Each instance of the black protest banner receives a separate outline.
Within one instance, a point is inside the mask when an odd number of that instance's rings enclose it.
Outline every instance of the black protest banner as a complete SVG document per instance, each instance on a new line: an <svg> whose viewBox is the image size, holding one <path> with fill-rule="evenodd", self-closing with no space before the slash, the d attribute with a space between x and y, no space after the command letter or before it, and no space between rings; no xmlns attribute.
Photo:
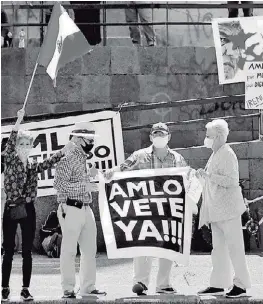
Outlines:
<svg viewBox="0 0 263 304"><path fill-rule="evenodd" d="M153 247L166 249L183 254L184 246L185 216L185 189L182 175L159 175L161 176L141 177L132 177L115 180L105 185L105 191L117 249L137 247Z"/></svg>

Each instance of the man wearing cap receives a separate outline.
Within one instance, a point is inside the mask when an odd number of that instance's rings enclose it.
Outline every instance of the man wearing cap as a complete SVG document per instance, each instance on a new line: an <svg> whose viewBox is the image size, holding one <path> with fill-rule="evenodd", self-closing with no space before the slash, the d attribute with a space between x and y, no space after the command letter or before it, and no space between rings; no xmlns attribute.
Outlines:
<svg viewBox="0 0 263 304"><path fill-rule="evenodd" d="M171 137L171 135L167 125L160 122L153 125L150 134L150 140L153 144L149 147L136 151L121 165L105 172L105 178L110 180L115 172L119 171L161 168L180 167L188 166L182 156L168 147L168 143ZM139 295L145 295L145 293L148 289L152 261L152 257L138 257L134 259L134 281L133 292ZM176 290L170 285L170 275L173 262L169 260L159 258L159 268L157 278L156 292L169 294L176 293Z"/></svg>
<svg viewBox="0 0 263 304"><path fill-rule="evenodd" d="M75 124L75 128L71 133L72 136L71 141L73 146L69 153L64 157L56 168L54 183L54 187L57 191L57 197L59 205L58 212L58 216L62 231L63 238L62 238L60 262L61 276L61 280L63 291L63 298L76 298L74 291L75 285L75 260L77 247L77 243L79 244L81 253L80 264L80 296L107 294L100 291L95 288L96 276L96 256L97 244L96 240L97 232L95 219L91 208L92 198L91 192L99 191L96 183L90 183L90 177L96 176L97 172L96 168L87 169L86 165L87 155L93 148L96 135L93 123L80 122Z"/></svg>

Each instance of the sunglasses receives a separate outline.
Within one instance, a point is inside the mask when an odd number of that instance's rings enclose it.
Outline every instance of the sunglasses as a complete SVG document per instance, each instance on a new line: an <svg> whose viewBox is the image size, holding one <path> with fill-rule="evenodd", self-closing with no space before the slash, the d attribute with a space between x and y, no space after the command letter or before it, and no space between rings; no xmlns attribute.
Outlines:
<svg viewBox="0 0 263 304"><path fill-rule="evenodd" d="M83 143L90 144L94 144L94 139L91 139L83 138L81 139L85 142Z"/></svg>

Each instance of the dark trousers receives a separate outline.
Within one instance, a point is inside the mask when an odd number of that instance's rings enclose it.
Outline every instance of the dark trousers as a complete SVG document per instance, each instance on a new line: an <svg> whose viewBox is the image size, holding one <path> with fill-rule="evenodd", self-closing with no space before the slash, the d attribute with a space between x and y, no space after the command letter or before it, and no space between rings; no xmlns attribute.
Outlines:
<svg viewBox="0 0 263 304"><path fill-rule="evenodd" d="M3 246L4 252L2 266L2 287L9 287L10 276L11 272L15 245L15 238L18 224L20 224L22 235L22 255L23 261L22 265L23 279L23 287L29 287L31 278L32 270L32 251L33 241L35 236L36 222L36 216L34 204L26 204L27 217L19 220L11 220L9 212L7 208L5 208L3 216Z"/></svg>
<svg viewBox="0 0 263 304"><path fill-rule="evenodd" d="M228 9L229 13L229 16L227 17L232 18L238 17L238 8L230 8ZM253 8L243 8L243 11L244 17L248 17L253 16ZM254 3L251 1L241 1L241 3ZM230 1L228 3L237 3L238 5L239 1L232 1L230 2Z"/></svg>

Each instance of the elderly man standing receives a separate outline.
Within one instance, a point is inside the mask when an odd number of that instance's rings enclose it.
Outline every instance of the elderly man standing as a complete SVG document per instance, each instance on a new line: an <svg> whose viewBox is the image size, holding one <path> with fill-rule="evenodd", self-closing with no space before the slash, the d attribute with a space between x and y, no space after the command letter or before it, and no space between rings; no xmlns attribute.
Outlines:
<svg viewBox="0 0 263 304"><path fill-rule="evenodd" d="M203 192L203 202L201 208L200 215L199 228L210 223L211 223L213 248L212 253L212 262L213 268L210 280L210 287L198 293L202 295L217 295L224 294L224 289L233 286L231 290L225 296L235 298L247 295L245 290L251 286L248 268L246 263L243 236L241 220L241 216L246 209L239 184L239 170L237 157L231 147L226 143L229 132L227 121L220 119L216 119L206 125L207 131L204 143L206 147L212 149L213 152L206 166L205 170L201 169L197 170L197 176L204 185ZM235 272L234 280L233 281L232 274L231 261Z"/></svg>
<svg viewBox="0 0 263 304"><path fill-rule="evenodd" d="M97 175L96 169L87 169L86 163L87 159L87 155L93 149L95 136L95 130L92 123L75 123L75 127L71 134L73 136L71 140L72 147L69 153L64 157L56 168L54 187L57 191L57 197L59 205L58 212L58 216L63 235L61 247L60 265L61 271L63 293L63 298L76 298L74 291L75 283L75 260L77 248L77 243L79 243L81 255L80 262L80 296L97 295L104 295L107 293L99 291L95 288L96 276L96 256L97 244L96 240L97 234L96 224L93 212L90 206L92 199L91 193L98 190L97 184L90 182L90 177Z"/></svg>
<svg viewBox="0 0 263 304"><path fill-rule="evenodd" d="M182 156L168 147L168 143L171 137L171 135L167 125L160 122L152 126L150 135L150 139L153 144L150 147L136 151L121 165L105 172L106 179L111 179L114 172L130 170L151 169L177 167L183 167L188 166ZM134 259L134 281L133 292L139 295L145 295L145 293L148 289L149 282L152 263L152 257L138 257ZM170 275L173 262L166 259L159 259L159 268L157 278L156 292L170 294L176 293L176 290L170 285Z"/></svg>

